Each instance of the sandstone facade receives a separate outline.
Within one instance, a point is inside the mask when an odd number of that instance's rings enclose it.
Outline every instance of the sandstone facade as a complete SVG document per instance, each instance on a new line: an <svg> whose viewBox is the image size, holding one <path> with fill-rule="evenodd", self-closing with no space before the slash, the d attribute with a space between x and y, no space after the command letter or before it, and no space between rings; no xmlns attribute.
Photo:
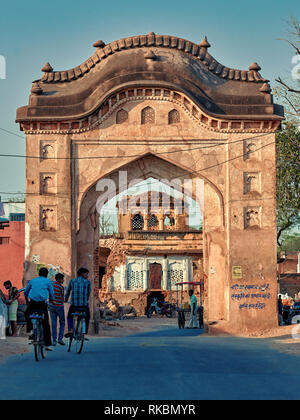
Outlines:
<svg viewBox="0 0 300 420"><path fill-rule="evenodd" d="M111 293L122 304L134 304L141 313L149 283L143 283L143 291L129 291L124 286L117 290L109 290L108 280L118 268L120 278L124 279L124 265L134 261L164 264L179 256L192 268L185 270L185 280L201 279L204 283L204 305L206 322L219 322L223 330L231 333L271 328L277 325L275 159L275 135L283 118L283 110L274 104L268 82L259 73L260 67L255 63L246 71L231 69L220 64L209 54L207 41L197 45L183 39L152 34L132 37L108 44L96 43L96 53L86 62L72 70L56 73L50 65L43 68L44 76L34 84L28 106L18 109L17 120L26 134L27 156L26 180L27 184L26 221L28 242L26 275L29 280L37 268L32 257L38 254L40 262L61 266L69 279L80 266L86 266L92 274L95 302L99 296L99 259L108 266L100 293ZM194 181L188 194L196 200L195 181L204 181L204 209L203 234L189 234L160 241L128 238L121 241L99 242L99 223L96 205L100 195L96 185L103 179L114 181L117 195L121 190L119 171L126 172L128 182L138 179L174 179ZM171 297L165 280L163 291L167 299Z"/></svg>

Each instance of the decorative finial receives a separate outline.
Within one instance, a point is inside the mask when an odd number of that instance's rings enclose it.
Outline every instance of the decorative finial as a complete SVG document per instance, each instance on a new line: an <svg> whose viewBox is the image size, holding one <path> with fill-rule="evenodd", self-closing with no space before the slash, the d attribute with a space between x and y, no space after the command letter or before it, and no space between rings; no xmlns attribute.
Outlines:
<svg viewBox="0 0 300 420"><path fill-rule="evenodd" d="M145 56L145 59L150 60L156 60L157 58L156 54L151 50L150 50L145 54L144 58Z"/></svg>
<svg viewBox="0 0 300 420"><path fill-rule="evenodd" d="M96 41L93 45L93 47L98 48L104 48L106 44L101 40Z"/></svg>
<svg viewBox="0 0 300 420"><path fill-rule="evenodd" d="M253 62L249 68L250 71L255 71L257 72L261 70L261 67L257 64L259 63L254 62L254 64Z"/></svg>
<svg viewBox="0 0 300 420"><path fill-rule="evenodd" d="M262 87L260 88L260 92L269 94L273 91L272 90L269 84L268 83L264 83Z"/></svg>
<svg viewBox="0 0 300 420"><path fill-rule="evenodd" d="M44 92L43 91L40 85L38 84L40 83L35 82L34 81L33 86L31 90L31 93L36 95L40 95Z"/></svg>
<svg viewBox="0 0 300 420"><path fill-rule="evenodd" d="M202 49L203 48L207 49L211 47L210 43L208 41L206 35L205 37L201 42L199 45Z"/></svg>
<svg viewBox="0 0 300 420"><path fill-rule="evenodd" d="M49 63L48 61L42 69L42 72L49 73L53 72L53 68L52 67Z"/></svg>

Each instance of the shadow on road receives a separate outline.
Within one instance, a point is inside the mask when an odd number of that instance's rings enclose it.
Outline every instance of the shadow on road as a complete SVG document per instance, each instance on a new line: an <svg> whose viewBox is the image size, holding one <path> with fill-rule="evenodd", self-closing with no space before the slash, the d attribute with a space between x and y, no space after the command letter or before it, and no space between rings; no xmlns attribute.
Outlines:
<svg viewBox="0 0 300 420"><path fill-rule="evenodd" d="M190 329L168 328L164 328L166 329L161 329L153 331L142 332L130 335L130 337L193 337L198 336L204 334L204 331L201 329Z"/></svg>

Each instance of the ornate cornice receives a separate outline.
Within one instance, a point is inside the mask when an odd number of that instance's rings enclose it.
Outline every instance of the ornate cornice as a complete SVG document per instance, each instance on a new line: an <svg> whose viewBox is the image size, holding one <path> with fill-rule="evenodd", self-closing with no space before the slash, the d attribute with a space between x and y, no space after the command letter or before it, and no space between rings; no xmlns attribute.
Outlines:
<svg viewBox="0 0 300 420"><path fill-rule="evenodd" d="M96 129L102 125L110 116L128 102L147 101L156 101L171 102L183 111L200 126L211 131L221 133L271 133L279 130L281 122L270 118L269 120L255 119L229 119L213 116L206 113L186 96L181 92L164 88L142 87L140 88L128 88L110 96L98 109L98 110L88 117L77 121L49 122L42 122L21 123L21 127L25 134L77 134L82 133ZM168 123L166 115L166 125Z"/></svg>

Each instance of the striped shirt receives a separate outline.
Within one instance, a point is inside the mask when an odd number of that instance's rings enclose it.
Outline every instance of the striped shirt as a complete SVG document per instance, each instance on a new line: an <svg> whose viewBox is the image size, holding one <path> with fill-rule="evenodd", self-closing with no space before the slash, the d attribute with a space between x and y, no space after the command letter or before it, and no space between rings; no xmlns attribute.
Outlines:
<svg viewBox="0 0 300 420"><path fill-rule="evenodd" d="M54 299L52 303L55 306L63 306L64 304L64 288L62 284L56 281L54 282L53 283L54 295Z"/></svg>
<svg viewBox="0 0 300 420"><path fill-rule="evenodd" d="M91 283L89 280L82 277L77 277L79 278L73 279L71 280L69 284L65 298L67 302L71 293L71 305L74 306L79 307L88 306L89 302L89 298L91 293Z"/></svg>

